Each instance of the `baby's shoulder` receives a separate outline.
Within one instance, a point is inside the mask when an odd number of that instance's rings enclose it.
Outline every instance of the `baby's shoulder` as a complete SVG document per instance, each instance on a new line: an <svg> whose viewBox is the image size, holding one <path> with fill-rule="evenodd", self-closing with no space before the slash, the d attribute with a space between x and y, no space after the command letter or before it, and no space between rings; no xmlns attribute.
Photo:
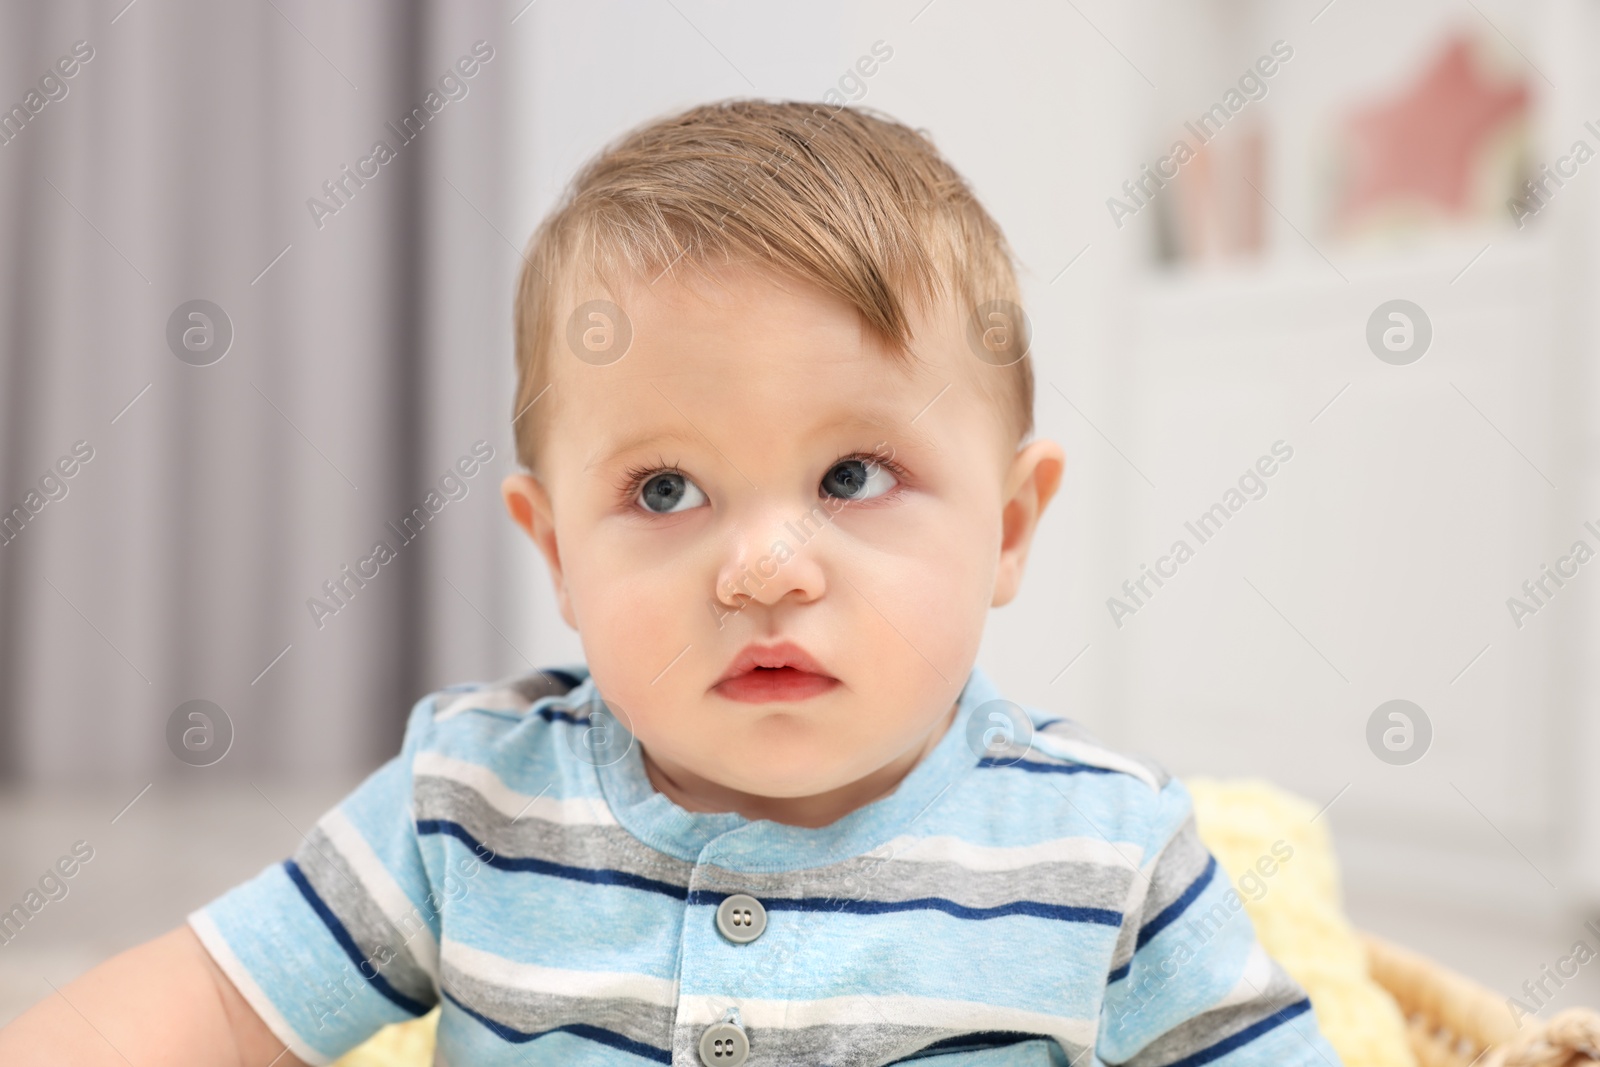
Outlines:
<svg viewBox="0 0 1600 1067"><path fill-rule="evenodd" d="M543 761L560 762L545 750L552 748L555 735L587 731L594 723L589 674L581 664L537 669L491 681L449 685L425 696L414 704L406 729L403 752L416 759L435 762L441 757L480 763Z"/></svg>
<svg viewBox="0 0 1600 1067"><path fill-rule="evenodd" d="M1042 761L1046 767L1058 768L1054 773L1119 775L1133 778L1144 784L1153 794L1160 794L1173 779L1163 766L1151 757L1138 753L1121 751L1107 744L1077 721L1032 708L1026 708L1032 732L1026 747L1031 750L1023 757Z"/></svg>
<svg viewBox="0 0 1600 1067"><path fill-rule="evenodd" d="M1025 812L1029 832L1046 836L1086 836L1145 845L1166 837L1188 817L1189 800L1185 787L1151 756L1111 746L1077 720L1032 707L1001 701L979 707L967 728L975 736L989 722L997 733L972 739L973 748L982 750L975 773L966 782L983 793L975 802L988 809Z"/></svg>
<svg viewBox="0 0 1600 1067"><path fill-rule="evenodd" d="M593 755L596 738L614 745L627 743L627 735L607 728L586 669L579 665L538 669L489 682L449 685L415 702L399 758L409 773L414 814L419 826L456 825L483 831L495 821L494 810L509 818L546 808L561 814L573 803L588 811L598 788L591 770L602 761Z"/></svg>
<svg viewBox="0 0 1600 1067"><path fill-rule="evenodd" d="M565 713L557 707L589 678L587 669L580 665L536 669L490 682L464 683L445 687L424 698L428 721L436 726L468 716L482 716L495 721L513 723L522 721L531 713L544 713L541 717L548 721Z"/></svg>

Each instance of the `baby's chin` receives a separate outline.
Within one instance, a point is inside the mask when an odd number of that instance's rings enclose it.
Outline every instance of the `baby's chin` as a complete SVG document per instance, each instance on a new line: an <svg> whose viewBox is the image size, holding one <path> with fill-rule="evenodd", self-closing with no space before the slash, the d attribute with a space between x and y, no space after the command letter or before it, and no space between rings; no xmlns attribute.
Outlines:
<svg viewBox="0 0 1600 1067"><path fill-rule="evenodd" d="M774 744L750 741L745 745L725 744L712 761L684 761L685 767L696 775L721 787L755 797L785 800L820 796L847 786L871 774L877 767L861 765L860 752L842 749L827 737L811 737L803 740L792 738L788 744Z"/></svg>

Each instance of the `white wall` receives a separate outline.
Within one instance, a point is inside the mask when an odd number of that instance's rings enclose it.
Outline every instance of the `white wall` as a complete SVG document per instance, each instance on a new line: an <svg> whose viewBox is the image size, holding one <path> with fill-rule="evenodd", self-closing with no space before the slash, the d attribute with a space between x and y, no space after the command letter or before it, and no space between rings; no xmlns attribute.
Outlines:
<svg viewBox="0 0 1600 1067"><path fill-rule="evenodd" d="M940 0L930 5L824 3L797 10L713 3L639 8L619 4L536 5L521 21L526 117L520 187L525 210L513 232L529 232L578 165L609 139L638 122L702 100L745 95L817 99L876 41L885 41L895 53L870 80L862 103L929 130L1001 222L1024 264L1035 327L1040 432L1062 439L1072 453L1059 507L1047 518L1030 585L1015 605L998 614L983 658L1026 699L1075 705L1074 693L1095 694L1077 711L1098 726L1114 731L1116 718L1097 711L1112 676L1104 663L1086 659L1052 690L1044 687L1099 622L1100 606L1062 590L1082 584L1070 577L1117 539L1113 518L1084 502L1114 499L1124 475L1115 457L1046 383L1052 379L1096 418L1115 400L1105 360L1084 360L1080 354L1111 350L1122 330L1107 309L1137 249L1104 240L1052 288L1048 283L1104 225L1100 193L1119 168L1129 130L1116 108L1086 105L1133 76L1069 11L1049 12L1036 5L1004 5L980 20L956 4ZM542 565L526 545L515 552L537 594L529 598L521 643L548 659L580 654L577 643L552 610Z"/></svg>
<svg viewBox="0 0 1600 1067"><path fill-rule="evenodd" d="M913 1L784 9L706 2L672 6L538 5L524 18L526 136L519 234L528 232L579 161L632 123L694 101L737 95L815 97L879 38L895 49L861 101L928 130L1000 220L1020 256L1035 333L1038 432L1064 442L1070 461L1060 498L1045 520L1025 593L993 617L980 660L1016 698L1077 718L1118 745L1149 752L1183 775L1263 776L1330 808L1359 922L1387 899L1409 906L1446 897L1467 916L1554 916L1599 893L1593 760L1597 730L1586 663L1600 578L1588 572L1519 632L1503 601L1600 517L1593 462L1593 206L1600 175L1586 175L1524 236L1502 228L1460 233L1397 253L1307 246L1271 213L1274 253L1265 266L1171 279L1148 268L1149 219L1117 231L1104 203L1200 101L1214 98L1250 59L1281 37L1297 48L1262 109L1279 120L1271 183L1284 216L1315 234L1308 176L1323 157L1318 132L1355 85L1391 93L1440 28L1483 17L1451 4L1417 4L1401 14L1348 0L1270 8L1217 2L1220 23L1184 6ZM1568 0L1528 6L1478 5L1565 90L1539 89L1536 162L1597 113L1586 54L1595 39L1594 13ZM1279 438L1295 447L1264 499L1251 504L1136 616L1115 627L1104 603ZM1364 321L1378 303L1401 295L1424 305L1437 330L1430 355L1408 368L1381 364L1364 347ZM1433 720L1434 748L1416 765L1389 767L1368 751L1363 730L1375 706L1397 696L1417 701ZM543 660L578 654L575 641L550 611L542 568L521 548L527 578L538 587L521 631ZM1486 243L1493 246L1464 276L1451 281Z"/></svg>

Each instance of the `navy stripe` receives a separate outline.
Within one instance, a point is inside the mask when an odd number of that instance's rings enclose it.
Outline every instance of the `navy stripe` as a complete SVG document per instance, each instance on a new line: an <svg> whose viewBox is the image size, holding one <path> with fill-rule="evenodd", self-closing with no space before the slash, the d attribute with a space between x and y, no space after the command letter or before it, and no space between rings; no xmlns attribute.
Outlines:
<svg viewBox="0 0 1600 1067"><path fill-rule="evenodd" d="M1108 985L1126 978L1130 972L1131 966L1131 960L1114 969L1108 974L1107 981Z"/></svg>
<svg viewBox="0 0 1600 1067"><path fill-rule="evenodd" d="M914 1060L937 1055L955 1050L977 1050L1006 1047L1030 1041L1050 1040L1050 1035L1015 1031L987 1031L975 1033L958 1035L940 1040L924 1047L905 1059Z"/></svg>
<svg viewBox="0 0 1600 1067"><path fill-rule="evenodd" d="M555 670L545 670L537 672L567 687L559 693L546 693L535 697L531 703L560 700L580 684L579 680L566 672ZM547 721L560 720L580 724L587 724L588 718L578 719L569 713L548 706L536 709L536 713ZM446 687L439 691L439 696L457 696L484 691L487 687L480 684L464 683ZM519 714L503 708L492 709L476 706L471 706L463 710L491 715Z"/></svg>
<svg viewBox="0 0 1600 1067"><path fill-rule="evenodd" d="M537 713L540 717L550 722L560 721L576 725L588 725L591 721L590 715L586 714L581 717L563 708L554 705L537 708Z"/></svg>
<svg viewBox="0 0 1600 1067"><path fill-rule="evenodd" d="M502 1040L520 1044L554 1033L566 1033L627 1052L652 1061L670 1065L672 1061L671 1051L644 1044L614 1031L593 1025L580 1023L567 1024L536 1033L525 1032L506 1026L471 1008L446 990L444 994L454 1005L483 1025Z"/></svg>
<svg viewBox="0 0 1600 1067"><path fill-rule="evenodd" d="M761 900L767 911L842 912L867 915L919 910L936 910L957 918L980 920L1015 915L1026 915L1062 921L1117 926L1122 924L1124 917L1121 912L1108 909L1061 905L1025 900L984 908L969 907L947 899L930 897L901 901L881 901L839 897L799 898L774 897ZM688 896L690 905L717 905L730 894L697 889Z"/></svg>
<svg viewBox="0 0 1600 1067"><path fill-rule="evenodd" d="M537 672L546 677L557 680L566 684L569 692L581 684L580 679L569 672L558 669L544 669Z"/></svg>
<svg viewBox="0 0 1600 1067"><path fill-rule="evenodd" d="M1225 1039L1167 1066L1172 1067L1193 1067L1210 1062L1252 1041L1297 1016L1311 1010L1311 1003L1307 997L1299 1001Z"/></svg>
<svg viewBox="0 0 1600 1067"><path fill-rule="evenodd" d="M1070 922L1120 926L1125 918L1121 912L1109 909L1060 905L1024 900L986 908L968 907L944 898L922 898L904 901L879 901L832 897L808 898L775 898L763 899L766 910L824 911L876 914L915 910L937 910L962 919L987 919L1019 914ZM418 835L437 834L452 836L467 844L484 863L501 870L530 872L595 884L610 884L656 892L696 905L717 905L730 894L704 890L689 892L687 888L618 870L577 867L534 858L504 857L480 843L460 824L446 820L420 820L416 823Z"/></svg>
<svg viewBox="0 0 1600 1067"><path fill-rule="evenodd" d="M1042 731L1053 725L1069 721L1063 718L1049 719L1034 726L1034 731Z"/></svg>
<svg viewBox="0 0 1600 1067"><path fill-rule="evenodd" d="M428 819L416 821L418 835L437 834L455 837L470 847L481 861L494 868L508 871L529 872L594 884L614 885L660 893L681 900L687 899L688 888L618 870L577 867L529 857L508 857L500 855L478 841L461 824L448 820Z"/></svg>
<svg viewBox="0 0 1600 1067"><path fill-rule="evenodd" d="M1217 865L1214 855L1208 855L1208 861L1204 870L1185 891L1139 931L1136 940L1136 951L1143 946L1163 929L1177 919L1181 914L1200 894L1214 877Z"/></svg>
<svg viewBox="0 0 1600 1067"><path fill-rule="evenodd" d="M293 859L282 861L287 874L358 970L371 986L393 1003L414 1016L421 1016L431 1010L432 1005L422 1004L396 990L362 952L344 925L317 893ZM372 975L366 973L366 967L372 967Z"/></svg>
<svg viewBox="0 0 1600 1067"><path fill-rule="evenodd" d="M1038 773L1053 773L1072 774L1081 773L1112 774L1125 773L1114 769L1079 763L1049 763L1020 759L1005 759L993 757L983 757L978 761L977 767L1004 768L1013 768Z"/></svg>

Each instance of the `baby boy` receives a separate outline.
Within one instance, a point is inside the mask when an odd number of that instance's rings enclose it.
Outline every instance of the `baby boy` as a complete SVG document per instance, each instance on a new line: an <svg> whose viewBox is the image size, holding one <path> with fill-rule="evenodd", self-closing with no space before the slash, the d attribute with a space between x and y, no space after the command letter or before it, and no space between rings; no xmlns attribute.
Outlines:
<svg viewBox="0 0 1600 1067"><path fill-rule="evenodd" d="M515 440L523 469L503 483L506 507L548 562L561 615L579 633L587 663L431 694L412 708L401 752L322 818L297 853L193 913L185 926L93 970L0 1035L5 1063L327 1064L386 1025L440 1009L436 1062L458 1064L878 1065L932 1057L942 1064L1337 1065L1302 991L1259 947L1248 918L1219 907L1229 882L1197 835L1187 790L1158 766L1105 749L1070 721L1013 704L974 664L987 611L1017 595L1031 541L1063 470L1062 449L1032 436L1029 339L1007 245L993 220L923 134L861 109L743 101L700 107L631 133L588 165L530 243L517 298Z"/></svg>

